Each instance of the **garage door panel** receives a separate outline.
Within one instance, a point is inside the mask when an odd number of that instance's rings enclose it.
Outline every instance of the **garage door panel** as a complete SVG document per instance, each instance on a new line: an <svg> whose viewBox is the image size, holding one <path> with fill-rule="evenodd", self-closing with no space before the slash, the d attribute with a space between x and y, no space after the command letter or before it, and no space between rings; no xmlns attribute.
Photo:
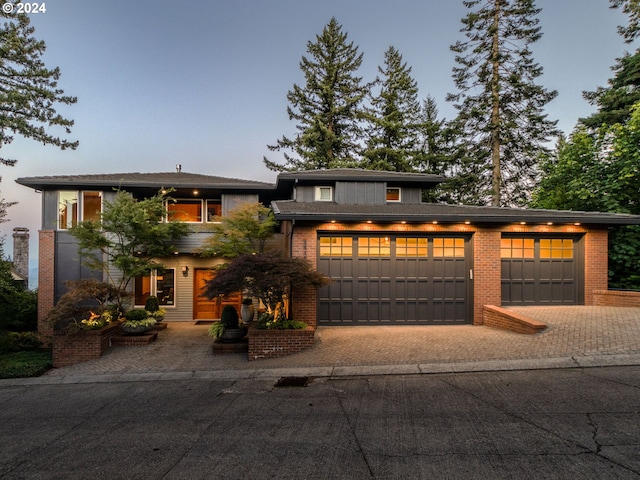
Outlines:
<svg viewBox="0 0 640 480"><path fill-rule="evenodd" d="M469 318L467 299L469 260L464 256L469 242L461 237L448 238L432 236L421 237L354 235L342 234L347 240L337 240L332 236L331 242L319 240L320 245L349 244L355 246L346 257L325 259L321 257L324 250L319 249L318 269L335 280L334 288L324 290L319 299L321 303L332 304L331 309L319 308L319 322L331 315L324 323L341 324L398 324L467 323ZM338 273L349 275L353 283L347 284L338 277ZM334 304L341 304L352 313L350 318L346 311L336 311ZM437 322L434 307L435 303L440 303Z"/></svg>
<svg viewBox="0 0 640 480"><path fill-rule="evenodd" d="M582 288L579 283L584 281L578 269L578 237L551 238L541 235L537 237L513 236L502 237L501 245L502 305L525 305L548 304L569 305L578 304L580 300L578 296Z"/></svg>

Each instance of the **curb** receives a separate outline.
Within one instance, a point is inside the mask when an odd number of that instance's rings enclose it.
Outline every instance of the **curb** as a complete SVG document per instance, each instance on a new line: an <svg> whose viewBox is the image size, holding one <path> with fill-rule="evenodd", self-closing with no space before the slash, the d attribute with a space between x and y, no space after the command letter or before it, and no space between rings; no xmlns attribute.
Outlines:
<svg viewBox="0 0 640 480"><path fill-rule="evenodd" d="M199 380L241 380L276 379L287 376L298 376L321 377L331 379L354 377L388 375L409 375L454 374L506 371L588 368L622 366L640 366L640 354L614 354L616 355L576 356L555 358L496 360L472 362L417 364L353 365L285 368L275 368L173 372L161 372L55 376L48 376L0 380L0 387L11 386L60 385L100 383Z"/></svg>

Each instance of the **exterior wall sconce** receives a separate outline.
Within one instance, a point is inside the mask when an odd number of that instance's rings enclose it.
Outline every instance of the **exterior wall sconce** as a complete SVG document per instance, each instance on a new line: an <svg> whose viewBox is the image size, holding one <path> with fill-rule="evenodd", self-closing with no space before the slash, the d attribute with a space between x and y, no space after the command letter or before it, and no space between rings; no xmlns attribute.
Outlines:
<svg viewBox="0 0 640 480"><path fill-rule="evenodd" d="M187 277L189 272L189 267L185 265L186 266L182 266L181 270L184 277Z"/></svg>

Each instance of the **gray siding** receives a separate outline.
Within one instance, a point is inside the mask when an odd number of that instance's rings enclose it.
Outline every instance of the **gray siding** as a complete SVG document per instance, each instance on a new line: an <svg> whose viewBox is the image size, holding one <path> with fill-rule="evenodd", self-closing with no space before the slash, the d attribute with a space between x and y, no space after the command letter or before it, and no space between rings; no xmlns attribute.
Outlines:
<svg viewBox="0 0 640 480"><path fill-rule="evenodd" d="M337 204L369 205L373 204L378 205L384 205L386 202L386 183L382 182L336 182L335 193L335 200Z"/></svg>
<svg viewBox="0 0 640 480"><path fill-rule="evenodd" d="M55 281L54 292L56 301L67 291L66 282L89 278L95 278L102 279L102 272L92 270L83 265L78 253L77 241L66 231L56 231L55 258Z"/></svg>
<svg viewBox="0 0 640 480"><path fill-rule="evenodd" d="M46 230L52 230L57 229L58 201L58 191L47 190L42 192L43 199L42 212L42 228Z"/></svg>
<svg viewBox="0 0 640 480"><path fill-rule="evenodd" d="M223 194L221 202L222 212L222 216L226 216L232 210L242 203L255 203L259 202L258 194Z"/></svg>
<svg viewBox="0 0 640 480"><path fill-rule="evenodd" d="M403 187L401 191L401 199L403 204L418 204L422 203L422 189L418 188L405 188Z"/></svg>

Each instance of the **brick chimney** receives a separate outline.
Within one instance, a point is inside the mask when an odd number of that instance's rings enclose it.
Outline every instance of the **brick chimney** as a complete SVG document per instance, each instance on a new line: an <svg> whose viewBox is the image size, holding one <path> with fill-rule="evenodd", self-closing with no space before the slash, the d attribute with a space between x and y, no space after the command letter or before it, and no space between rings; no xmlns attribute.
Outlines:
<svg viewBox="0 0 640 480"><path fill-rule="evenodd" d="M29 228L17 227L13 229L13 266L16 271L25 278L25 286L28 286L29 268Z"/></svg>

